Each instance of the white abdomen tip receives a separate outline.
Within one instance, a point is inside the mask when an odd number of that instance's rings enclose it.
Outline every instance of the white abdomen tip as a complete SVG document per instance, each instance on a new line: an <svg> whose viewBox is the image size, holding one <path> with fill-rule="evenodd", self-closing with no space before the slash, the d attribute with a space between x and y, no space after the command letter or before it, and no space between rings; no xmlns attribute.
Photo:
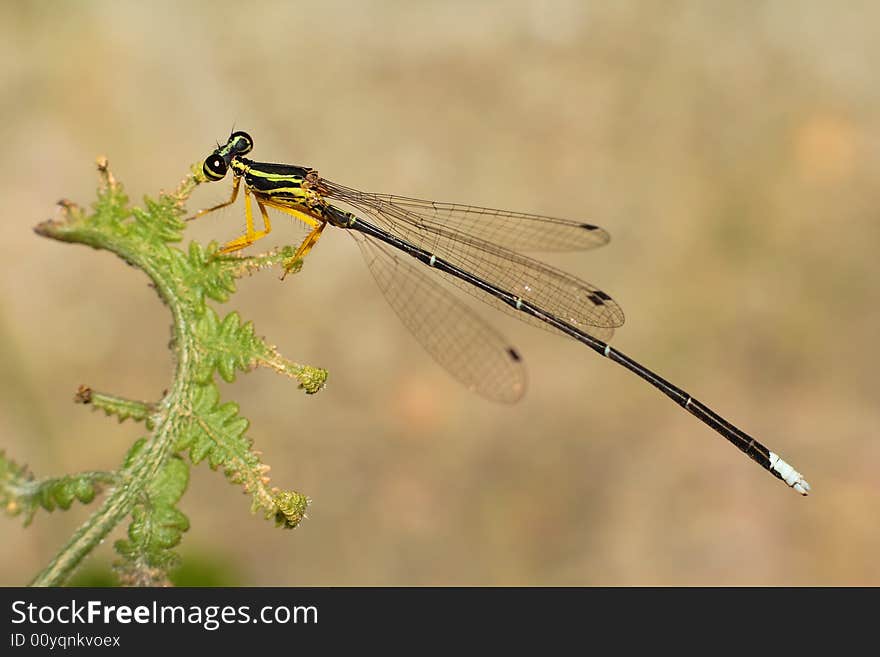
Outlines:
<svg viewBox="0 0 880 657"><path fill-rule="evenodd" d="M771 451L769 457L771 468L778 473L785 483L804 496L808 495L810 489L809 485L800 473L796 471L793 467Z"/></svg>

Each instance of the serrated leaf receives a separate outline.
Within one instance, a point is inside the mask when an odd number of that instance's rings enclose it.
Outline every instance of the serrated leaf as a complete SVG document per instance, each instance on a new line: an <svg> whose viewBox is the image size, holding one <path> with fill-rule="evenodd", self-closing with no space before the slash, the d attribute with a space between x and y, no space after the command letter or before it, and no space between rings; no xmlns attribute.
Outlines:
<svg viewBox="0 0 880 657"><path fill-rule="evenodd" d="M198 350L199 356L196 370L198 379L203 382L208 381L215 370L227 382L234 381L236 369L245 372L252 370L259 356L266 351L264 343L256 337L252 322L242 324L239 314L231 311L222 321L212 308L206 308L196 325L195 332L198 342Z"/></svg>
<svg viewBox="0 0 880 657"><path fill-rule="evenodd" d="M196 305L202 306L204 302L204 298L207 297L222 303L228 300L230 295L236 291L235 280L231 267L227 263L216 257L217 249L216 243L212 243L208 249L203 249L201 245L193 241L189 246L186 256L179 252L180 257L175 259L173 266L176 275L186 282L189 288L194 293Z"/></svg>
<svg viewBox="0 0 880 657"><path fill-rule="evenodd" d="M171 458L149 485L147 491L148 495L154 504L163 504L169 506L177 503L182 496L188 484L189 474L189 469L184 461L179 458Z"/></svg>
<svg viewBox="0 0 880 657"><path fill-rule="evenodd" d="M176 508L170 507L158 507L153 511L151 519L153 535L152 539L157 547L167 549L176 546L180 542L183 532L189 530L189 522L186 516Z"/></svg>
<svg viewBox="0 0 880 657"><path fill-rule="evenodd" d="M215 468L225 463L230 452L248 452L251 442L243 436L248 427L248 421L238 415L238 406L231 402L219 404L219 392L215 384L209 383L197 388L192 401L192 409L189 420L182 428L179 435L179 440L176 447L180 450L189 449L192 461L197 464L210 455L211 468Z"/></svg>
<svg viewBox="0 0 880 657"><path fill-rule="evenodd" d="M61 480L59 480L50 488L55 501L61 509L65 510L69 509L76 496L73 487L73 482Z"/></svg>
<svg viewBox="0 0 880 657"><path fill-rule="evenodd" d="M93 500L96 494L96 490L93 484L86 480L76 480L71 487L71 488L75 496L81 503L88 504Z"/></svg>
<svg viewBox="0 0 880 657"><path fill-rule="evenodd" d="M103 486L114 481L114 474L105 472L88 472L56 478L36 480L26 468L19 466L0 453L0 503L8 514L15 515L24 514L24 524L28 526L39 507L51 512L58 508L65 510L69 508L76 499L84 503L90 503Z"/></svg>
<svg viewBox="0 0 880 657"><path fill-rule="evenodd" d="M263 509L268 517L282 518L279 524L292 527L297 525L304 512L298 505L305 499L291 497L292 493L278 497L279 492L268 485L267 466L261 462L259 455L252 450L252 442L245 434L250 422L238 415L238 406L232 402L220 403L218 389L214 383L200 386L194 398L189 419L181 428L176 449L181 450L189 449L191 461L198 463L207 458L212 470L221 467L230 482L242 485L245 491L253 495L254 509ZM280 504L286 505L283 509Z"/></svg>
<svg viewBox="0 0 880 657"><path fill-rule="evenodd" d="M93 204L94 214L89 220L98 227L108 228L116 232L124 232L123 221L130 216L131 212L128 206L129 199L120 183L115 185L102 188L98 190L97 201Z"/></svg>
<svg viewBox="0 0 880 657"><path fill-rule="evenodd" d="M144 583L162 581L166 579L167 570L177 562L178 558L170 549L179 544L183 533L189 529L189 520L176 506L186 489L188 483L189 469L183 460L175 456L167 460L145 491L145 501L135 506L131 513L131 522L128 529L128 540L117 541L114 547L123 560L116 564L121 576L128 581Z"/></svg>
<svg viewBox="0 0 880 657"><path fill-rule="evenodd" d="M206 438L196 442L190 451L190 456L193 463L197 465L207 457L211 450L215 448L209 439Z"/></svg>
<svg viewBox="0 0 880 657"><path fill-rule="evenodd" d="M181 241L183 230L185 226L179 215L179 211L172 199L165 197L159 201L146 197L144 201L145 209L133 208L131 212L133 220L129 225L129 232L130 236L140 239L154 246L164 245Z"/></svg>

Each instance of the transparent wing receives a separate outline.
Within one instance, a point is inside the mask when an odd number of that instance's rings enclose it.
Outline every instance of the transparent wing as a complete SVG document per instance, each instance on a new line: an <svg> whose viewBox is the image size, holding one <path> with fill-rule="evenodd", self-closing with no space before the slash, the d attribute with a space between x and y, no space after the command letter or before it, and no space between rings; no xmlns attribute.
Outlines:
<svg viewBox="0 0 880 657"><path fill-rule="evenodd" d="M586 332L602 340L610 339L614 329L624 323L623 311L609 295L591 284L529 257L452 225L441 224L439 220L426 221L423 215L412 211L404 202L414 203L411 199L360 192L320 179L320 191L328 197L340 201L372 217L382 229L434 254ZM454 285L485 302L528 323L547 330L557 331L544 322L520 312L488 293L451 275L440 272ZM521 215L485 210L497 213L497 218L506 217L511 226L522 224ZM564 222L565 230L560 229L557 235L573 230L574 222Z"/></svg>
<svg viewBox="0 0 880 657"><path fill-rule="evenodd" d="M327 196L348 202L356 200L380 211L385 207L397 209L422 225L455 231L517 252L544 251L563 251L592 249L608 243L611 237L604 229L592 224L545 216L443 202L430 201L386 194L366 193L321 178L319 190L326 184L331 193Z"/></svg>
<svg viewBox="0 0 880 657"><path fill-rule="evenodd" d="M491 400L512 403L520 399L525 392L526 380L525 368L517 351L493 328L463 303L417 268L405 261L409 256L395 253L388 247L359 233L352 233L376 282L390 304L402 321L432 357L452 375L470 389Z"/></svg>

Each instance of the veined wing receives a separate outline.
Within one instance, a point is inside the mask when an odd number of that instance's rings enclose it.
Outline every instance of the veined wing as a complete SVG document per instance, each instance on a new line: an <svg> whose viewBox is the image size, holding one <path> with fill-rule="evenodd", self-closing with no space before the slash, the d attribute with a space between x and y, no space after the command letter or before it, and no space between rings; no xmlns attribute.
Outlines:
<svg viewBox="0 0 880 657"><path fill-rule="evenodd" d="M355 200L378 209L394 207L426 226L450 229L517 252L583 250L595 248L608 243L611 237L604 229L592 224L545 216L452 203L431 201L392 195L363 192L322 179L319 189L323 194L325 183L330 192L329 197L348 202Z"/></svg>
<svg viewBox="0 0 880 657"><path fill-rule="evenodd" d="M388 247L362 234L352 231L371 273L390 304L402 321L432 357L452 375L470 389L491 400L512 403L517 401L523 395L526 385L525 369L518 353L503 336L468 307L417 267L409 264L405 255L395 253Z"/></svg>
<svg viewBox="0 0 880 657"><path fill-rule="evenodd" d="M624 321L623 311L610 296L596 287L571 275L522 254L438 221L426 222L423 217L399 203L386 200L394 197L358 192L321 179L320 191L329 198L336 199L372 217L382 229L444 259L495 286L602 340L607 340ZM544 322L519 312L503 301L456 277L440 272L453 284L479 299L526 322L547 330L556 331Z"/></svg>

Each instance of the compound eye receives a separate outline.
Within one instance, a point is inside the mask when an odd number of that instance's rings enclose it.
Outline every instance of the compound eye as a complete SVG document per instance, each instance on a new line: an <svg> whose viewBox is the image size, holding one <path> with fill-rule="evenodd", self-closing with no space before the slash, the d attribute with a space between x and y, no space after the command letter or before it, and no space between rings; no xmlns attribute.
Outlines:
<svg viewBox="0 0 880 657"><path fill-rule="evenodd" d="M206 177L213 181L219 180L225 177L228 169L228 165L224 158L217 154L213 154L204 161L203 167L203 171Z"/></svg>
<svg viewBox="0 0 880 657"><path fill-rule="evenodd" d="M246 132L240 131L236 131L229 137L229 142L232 146L232 150L236 153L242 155L249 153L253 147L253 140Z"/></svg>

